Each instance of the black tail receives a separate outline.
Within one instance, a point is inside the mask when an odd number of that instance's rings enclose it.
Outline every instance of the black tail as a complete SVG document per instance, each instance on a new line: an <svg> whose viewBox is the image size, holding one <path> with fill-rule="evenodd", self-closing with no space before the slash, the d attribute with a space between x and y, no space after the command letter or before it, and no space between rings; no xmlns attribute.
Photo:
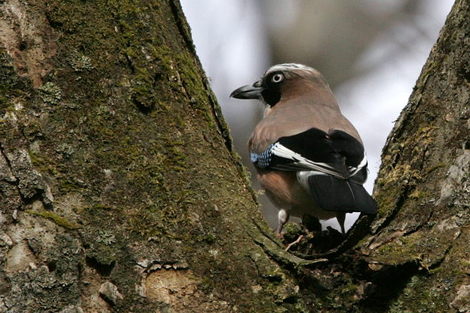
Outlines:
<svg viewBox="0 0 470 313"><path fill-rule="evenodd" d="M341 179L328 175L311 175L308 179L308 181L311 193L315 201L320 208L331 211L354 212L360 212L368 214L375 214L377 211L377 205L374 199L370 196L362 185L354 181Z"/></svg>

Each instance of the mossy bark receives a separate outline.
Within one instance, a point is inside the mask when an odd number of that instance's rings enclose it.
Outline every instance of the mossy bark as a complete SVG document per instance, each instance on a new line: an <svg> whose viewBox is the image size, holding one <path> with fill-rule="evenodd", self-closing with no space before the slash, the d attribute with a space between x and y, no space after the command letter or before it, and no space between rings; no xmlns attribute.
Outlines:
<svg viewBox="0 0 470 313"><path fill-rule="evenodd" d="M262 221L244 171L231 147L231 140L217 104L197 60L186 23L178 3L172 0L134 1L71 1L7 0L0 3L0 312L381 312L465 312L469 304L469 156L469 50L470 6L468 0L457 1L409 101L386 145L376 191L381 210L369 229L369 219L362 219L339 249L320 257L295 256L283 250Z"/></svg>
<svg viewBox="0 0 470 313"><path fill-rule="evenodd" d="M469 312L470 306L470 130L470 0L457 0L423 69L407 105L396 123L383 151L382 164L376 183L375 194L381 206L378 217L372 225L372 235L358 246L376 277L390 272L394 276L382 277L376 288L362 304L375 313L379 308L391 312ZM387 297L380 294L380 288L386 288L387 284L393 285Z"/></svg>
<svg viewBox="0 0 470 313"><path fill-rule="evenodd" d="M361 218L342 247L330 254L328 261L305 266L298 271L303 299L312 312L470 312L470 87L470 0L457 0L424 67L406 107L401 114L383 150L381 169L376 182L374 194L380 207L379 212L373 221L365 216ZM350 250L340 254L344 248L353 246Z"/></svg>
<svg viewBox="0 0 470 313"><path fill-rule="evenodd" d="M188 28L178 2L170 0L138 1L72 1L7 0L0 3L1 48L0 149L0 312L301 312L300 304L283 301L297 295L298 290L279 265L266 256L250 235L259 232L253 221L262 220L244 171L233 151L227 128L194 51Z"/></svg>

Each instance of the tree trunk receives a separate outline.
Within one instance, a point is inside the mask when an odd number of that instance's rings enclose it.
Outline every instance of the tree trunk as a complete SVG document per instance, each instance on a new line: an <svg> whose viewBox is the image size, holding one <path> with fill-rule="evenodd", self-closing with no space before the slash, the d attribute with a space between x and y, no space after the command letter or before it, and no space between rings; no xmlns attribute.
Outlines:
<svg viewBox="0 0 470 313"><path fill-rule="evenodd" d="M428 61L407 106L387 142L375 193L381 208L369 231L369 219L362 218L341 247L320 257L290 255L271 236L261 218L245 172L232 149L231 138L195 54L187 25L177 1L71 1L7 0L0 3L0 91L0 312L347 312L429 312L468 311L470 292L469 227L469 149L470 5L468 0L458 0Z"/></svg>
<svg viewBox="0 0 470 313"><path fill-rule="evenodd" d="M391 312L470 312L470 99L470 0L457 0L423 69L407 105L401 114L383 150L382 163L376 184L375 194L381 206L377 219L372 224L372 234L361 243L356 251L362 252L371 272L374 287L362 303L370 312L384 311Z"/></svg>
<svg viewBox="0 0 470 313"><path fill-rule="evenodd" d="M312 312L470 312L470 119L470 0L457 0L425 65L415 87L408 104L399 117L383 151L381 168L376 182L374 194L379 204L379 213L371 223L370 218L362 217L349 234L347 241L324 262L302 268L299 272L302 298ZM337 253L355 245L352 249L342 254Z"/></svg>
<svg viewBox="0 0 470 313"><path fill-rule="evenodd" d="M295 285L248 235L258 231L251 219L262 220L244 171L232 149L228 130L195 54L188 27L177 1L71 1L7 0L0 3L1 76L0 123L0 312L279 312L294 305L282 302L296 292Z"/></svg>

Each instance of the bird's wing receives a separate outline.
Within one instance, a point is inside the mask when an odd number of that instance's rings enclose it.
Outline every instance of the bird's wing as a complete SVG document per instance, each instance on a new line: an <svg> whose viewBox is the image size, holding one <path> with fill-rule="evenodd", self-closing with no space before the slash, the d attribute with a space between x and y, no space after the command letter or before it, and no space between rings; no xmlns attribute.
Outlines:
<svg viewBox="0 0 470 313"><path fill-rule="evenodd" d="M337 130L332 130L327 133L316 128L312 128L304 132L292 136L282 137L260 154L251 153L251 160L258 168L285 171L296 171L299 183L307 189L319 207L329 211L350 212L354 211L372 214L377 213L377 205L373 199L367 192L362 185L365 181L367 176L367 161L362 144L352 136L343 131Z"/></svg>
<svg viewBox="0 0 470 313"><path fill-rule="evenodd" d="M367 174L367 161L362 144L352 136L341 130L333 130L327 133L317 128L312 128L308 130L295 135L280 138L260 154L252 153L251 158L252 162L259 168L272 169L284 171L311 171L319 175L330 175L338 178L345 179L354 178L355 181L362 183L365 181Z"/></svg>

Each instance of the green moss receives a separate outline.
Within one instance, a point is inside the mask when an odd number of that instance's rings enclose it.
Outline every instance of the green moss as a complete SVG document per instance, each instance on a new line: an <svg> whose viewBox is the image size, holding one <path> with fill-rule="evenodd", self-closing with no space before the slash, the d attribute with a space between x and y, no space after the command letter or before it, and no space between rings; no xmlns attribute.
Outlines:
<svg viewBox="0 0 470 313"><path fill-rule="evenodd" d="M158 94L155 89L156 81L155 76L150 73L148 69L144 68L138 68L137 71L138 74L133 77L131 81L131 97L133 102L142 110L146 112L153 110L158 102Z"/></svg>
<svg viewBox="0 0 470 313"><path fill-rule="evenodd" d="M56 224L65 228L73 230L77 229L81 227L79 225L68 220L66 218L59 215L51 211L42 210L40 211L28 210L25 212L32 215L39 216L45 218L46 218L52 221Z"/></svg>
<svg viewBox="0 0 470 313"><path fill-rule="evenodd" d="M437 225L431 229L423 228L409 235L399 237L378 247L373 253L375 261L383 264L394 265L398 265L410 262L416 262L423 268L427 270L431 268L436 264L442 261L452 241L453 232L442 232Z"/></svg>
<svg viewBox="0 0 470 313"><path fill-rule="evenodd" d="M205 233L207 234L202 234L195 239L195 241L200 241L204 242L208 244L212 244L216 242L217 238L217 235L213 233Z"/></svg>
<svg viewBox="0 0 470 313"><path fill-rule="evenodd" d="M192 107L202 111L204 115L206 122L208 122L210 127L217 127L212 111L210 110L210 106L212 105L219 106L215 102L208 105L208 96L211 97L210 91L207 91L200 76L205 74L198 71L199 66L194 63L193 55L187 52L176 55L177 64L179 71L179 78L181 86L186 90L189 102Z"/></svg>
<svg viewBox="0 0 470 313"><path fill-rule="evenodd" d="M21 98L25 96L29 91L29 87L27 79L19 77L16 72L16 69L10 56L4 49L0 47L0 117L2 117L6 112L14 110L14 103L13 99L17 98Z"/></svg>
<svg viewBox="0 0 470 313"><path fill-rule="evenodd" d="M93 210L104 210L106 211L113 210L113 207L112 207L108 205L100 204L101 203L93 205L90 209Z"/></svg>
<svg viewBox="0 0 470 313"><path fill-rule="evenodd" d="M396 208L398 200L401 196L403 192L401 186L394 184L387 184L382 190L374 195L378 205L378 212L379 216L383 217L388 216L392 214Z"/></svg>
<svg viewBox="0 0 470 313"><path fill-rule="evenodd" d="M49 165L48 160L45 160L40 154L30 150L29 149L28 153L31 161L35 168L39 169L40 170L46 169L48 166Z"/></svg>
<svg viewBox="0 0 470 313"><path fill-rule="evenodd" d="M176 171L181 172L179 171L184 171L186 169L187 165L186 161L187 157L185 150L183 146L185 142L176 140L175 142L170 143L170 144L166 152L167 158L164 162L168 165L167 166L172 168Z"/></svg>
<svg viewBox="0 0 470 313"><path fill-rule="evenodd" d="M436 164L424 170L424 171L426 174L426 175L431 173L440 168L442 168L448 166L444 163L439 163L437 164Z"/></svg>
<svg viewBox="0 0 470 313"><path fill-rule="evenodd" d="M292 312L301 312L301 301L295 293L286 291L277 306L271 299L286 284L280 277L283 271L262 253L256 267L247 260L246 253L261 252L247 237L244 228L250 227L251 219L257 213L253 199L245 194L249 186L234 166L234 161L220 135L228 136L222 121L217 121L218 108L204 82L199 65L187 48L174 24L172 9L165 4L157 5L153 2L109 1L63 1L48 3L48 21L63 35L59 39L54 73L50 74L35 100L40 108L47 104L74 103L74 107L65 105L45 108L48 113L41 132L40 153L32 154L33 164L52 174L47 165L54 167L52 191L64 197L71 193L79 193L81 203L75 211L81 221L80 238L90 262L108 265L118 264L109 276L125 297L118 311L156 311L135 292L135 285L141 282L134 272L136 259L187 259L193 271L202 278L218 273L204 288L209 293L215 291L220 293L219 297L239 304L240 311L275 312L289 306ZM266 289L273 287L272 292L252 295L249 284L258 284L257 271L266 274L259 282ZM208 256L207 249L218 250L217 257Z"/></svg>
<svg viewBox="0 0 470 313"><path fill-rule="evenodd" d="M73 178L67 177L63 177L59 179L59 181L58 188L61 193L65 194L79 191L83 189L83 186L82 186L77 182L72 179Z"/></svg>
<svg viewBox="0 0 470 313"><path fill-rule="evenodd" d="M50 174L48 175L58 176L59 174L59 170L58 170L56 165L51 158L46 159L42 154L31 150L29 150L28 153L32 163L35 169L44 174Z"/></svg>
<svg viewBox="0 0 470 313"><path fill-rule="evenodd" d="M423 313L446 312L449 310L447 296L445 291L435 286L431 286L430 278L422 275L418 275L411 278L397 299L390 306L389 312L398 313L404 312Z"/></svg>
<svg viewBox="0 0 470 313"><path fill-rule="evenodd" d="M13 109L14 105L5 97L0 95L0 116L2 116L8 111Z"/></svg>
<svg viewBox="0 0 470 313"><path fill-rule="evenodd" d="M96 239L95 241L86 241L89 246L86 252L87 257L95 260L98 264L105 265L110 265L115 264L120 257L122 246L119 244L115 244L116 238L110 233L105 233L103 238L103 232L100 233L95 233Z"/></svg>
<svg viewBox="0 0 470 313"><path fill-rule="evenodd" d="M425 198L429 196L429 192L425 191L422 191L418 189L417 189L410 193L408 197L411 199L415 199L416 200Z"/></svg>

